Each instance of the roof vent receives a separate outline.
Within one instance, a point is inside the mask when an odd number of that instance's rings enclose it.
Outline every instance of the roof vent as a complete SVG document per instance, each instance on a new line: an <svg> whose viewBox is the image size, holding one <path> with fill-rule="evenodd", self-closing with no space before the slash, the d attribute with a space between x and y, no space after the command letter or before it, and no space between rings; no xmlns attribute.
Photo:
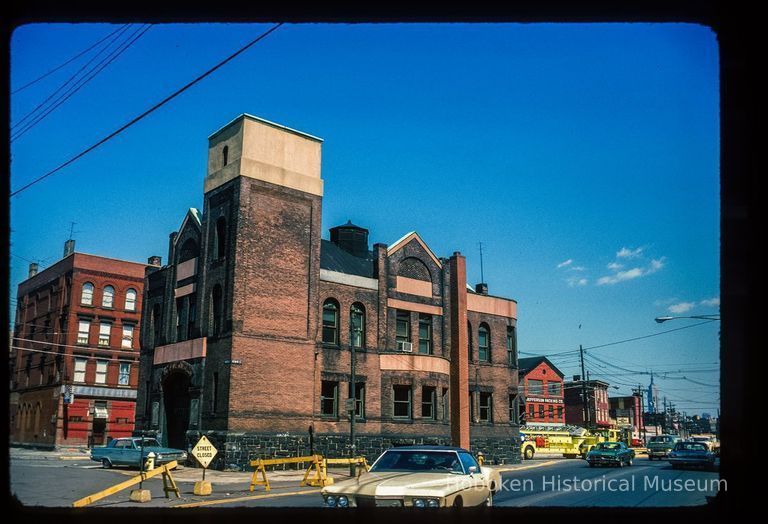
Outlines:
<svg viewBox="0 0 768 524"><path fill-rule="evenodd" d="M34 276L38 273L39 265L36 263L30 263L29 266L29 272L28 277L30 278Z"/></svg>
<svg viewBox="0 0 768 524"><path fill-rule="evenodd" d="M475 289L476 293L484 295L488 295L488 287L487 283L477 283Z"/></svg>

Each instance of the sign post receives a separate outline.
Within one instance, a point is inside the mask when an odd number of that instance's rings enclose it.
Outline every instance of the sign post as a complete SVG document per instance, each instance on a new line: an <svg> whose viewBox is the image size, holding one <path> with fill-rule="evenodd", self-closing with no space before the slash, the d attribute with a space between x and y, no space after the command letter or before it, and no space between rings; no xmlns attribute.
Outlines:
<svg viewBox="0 0 768 524"><path fill-rule="evenodd" d="M211 482L205 480L205 474L206 470L213 459L217 455L217 450L207 438L204 434L190 452L201 465L203 469L202 480L195 483L193 491L195 495L202 496L206 496L212 494L212 486Z"/></svg>

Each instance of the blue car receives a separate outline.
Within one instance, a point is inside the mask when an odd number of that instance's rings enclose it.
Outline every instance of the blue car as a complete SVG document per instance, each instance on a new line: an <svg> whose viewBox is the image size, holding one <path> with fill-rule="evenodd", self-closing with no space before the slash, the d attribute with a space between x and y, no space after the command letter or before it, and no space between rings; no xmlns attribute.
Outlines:
<svg viewBox="0 0 768 524"><path fill-rule="evenodd" d="M672 451L668 454L667 458L673 468L698 467L713 469L715 462L715 455L705 443L693 441L681 441L676 443Z"/></svg>
<svg viewBox="0 0 768 524"><path fill-rule="evenodd" d="M131 466L141 468L142 461L145 462L150 452L155 454L154 461L156 466L175 461L182 465L186 460L188 455L185 450L162 447L155 438L144 438L142 450L142 438L137 437L113 439L106 447L96 447L91 450L91 459L101 463L104 468L110 468L114 466Z"/></svg>

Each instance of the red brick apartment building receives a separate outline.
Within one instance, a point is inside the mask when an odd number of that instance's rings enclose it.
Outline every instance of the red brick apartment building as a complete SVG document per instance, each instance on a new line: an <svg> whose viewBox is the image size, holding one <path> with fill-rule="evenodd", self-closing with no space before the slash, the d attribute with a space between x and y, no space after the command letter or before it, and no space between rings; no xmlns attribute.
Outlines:
<svg viewBox="0 0 768 524"><path fill-rule="evenodd" d="M138 373L139 340L145 264L74 252L74 240L65 243L64 259L37 273L37 264L30 264L29 278L19 285L10 361L10 444L42 447L102 445L111 437L130 436L133 431Z"/></svg>
<svg viewBox="0 0 768 524"><path fill-rule="evenodd" d="M439 258L417 232L411 232L389 245L378 243L369 248L368 229L349 223L330 229L330 240L322 239L321 139L245 114L210 136L203 214L190 208L178 231L170 235L168 265L148 270L145 286L140 383L137 405L137 429L155 431L165 444L186 448L205 433L221 452L213 466L247 463L251 457L308 454L310 450L330 456L350 455L350 410L356 412L356 451L374 459L381 450L398 443L457 444L483 452L490 461L519 461L517 409L516 301L488 294L487 285L467 286L465 260L459 253ZM355 379L350 368L355 355Z"/></svg>
<svg viewBox="0 0 768 524"><path fill-rule="evenodd" d="M526 424L561 426L565 424L563 379L564 375L550 360L543 356L533 357L522 358L518 360L520 388L522 392L523 403L521 403L521 409L525 414Z"/></svg>
<svg viewBox="0 0 768 524"><path fill-rule="evenodd" d="M608 394L609 383L598 380L588 380L583 382L579 380L564 383L565 393L566 423L591 429L612 427ZM584 391L586 391L586 410L584 400Z"/></svg>

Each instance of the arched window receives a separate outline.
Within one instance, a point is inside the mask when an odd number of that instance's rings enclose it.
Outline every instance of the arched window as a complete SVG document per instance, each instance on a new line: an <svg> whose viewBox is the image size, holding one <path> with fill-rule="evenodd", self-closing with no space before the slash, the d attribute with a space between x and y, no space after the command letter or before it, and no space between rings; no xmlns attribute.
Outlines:
<svg viewBox="0 0 768 524"><path fill-rule="evenodd" d="M223 303L222 290L220 285L216 284L213 289L211 295L211 306L210 310L211 318L210 323L212 335L217 336L222 333L223 323Z"/></svg>
<svg viewBox="0 0 768 524"><path fill-rule="evenodd" d="M478 360L487 362L491 361L490 332L488 325L484 323L480 325L478 332Z"/></svg>
<svg viewBox="0 0 768 524"><path fill-rule="evenodd" d="M228 155L229 149L227 145L225 145L222 150L222 167L226 166L228 163Z"/></svg>
<svg viewBox="0 0 768 524"><path fill-rule="evenodd" d="M85 282L82 287L81 300L81 304L86 305L93 305L94 286L91 282Z"/></svg>
<svg viewBox="0 0 768 524"><path fill-rule="evenodd" d="M471 323L467 321L467 342L468 358L469 362L473 362L473 332Z"/></svg>
<svg viewBox="0 0 768 524"><path fill-rule="evenodd" d="M324 344L337 345L339 344L339 305L337 301L333 299L327 299L323 305L322 334L322 341Z"/></svg>
<svg viewBox="0 0 768 524"><path fill-rule="evenodd" d="M356 303L351 306L350 313L350 325L351 335L350 346L357 348L361 348L365 346L365 309L363 305L359 303Z"/></svg>
<svg viewBox="0 0 768 524"><path fill-rule="evenodd" d="M221 217L216 221L215 255L215 259L218 260L224 258L226 253L226 238L227 234L226 227L226 222L225 218Z"/></svg>
<svg viewBox="0 0 768 524"><path fill-rule="evenodd" d="M185 241L179 250L178 263L181 263L197 257L199 253L197 242L193 239L190 238Z"/></svg>
<svg viewBox="0 0 768 524"><path fill-rule="evenodd" d="M103 291L102 303L102 307L109 308L114 308L114 300L115 290L113 286L106 286Z"/></svg>
<svg viewBox="0 0 768 524"><path fill-rule="evenodd" d="M136 311L137 290L130 288L126 291L125 308L128 311Z"/></svg>
<svg viewBox="0 0 768 524"><path fill-rule="evenodd" d="M511 367L517 367L517 350L516 352L517 345L516 334L516 330L514 326L507 326L507 338L506 342L507 348L508 365Z"/></svg>

